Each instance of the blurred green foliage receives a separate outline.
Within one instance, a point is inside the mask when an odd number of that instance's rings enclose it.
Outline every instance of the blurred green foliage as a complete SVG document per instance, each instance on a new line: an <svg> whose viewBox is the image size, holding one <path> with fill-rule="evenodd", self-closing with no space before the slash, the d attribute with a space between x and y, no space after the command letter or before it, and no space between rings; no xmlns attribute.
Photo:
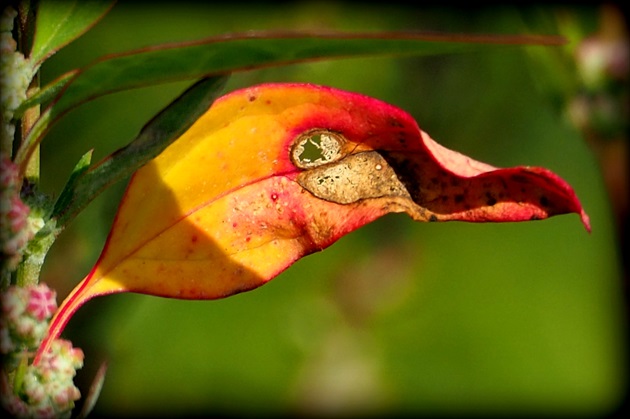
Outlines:
<svg viewBox="0 0 630 419"><path fill-rule="evenodd" d="M486 52L421 58L376 58L327 61L238 73L231 78L226 91L263 82L313 82L370 95L405 109L441 144L497 166L538 165L555 171L573 186L591 218L593 233L587 235L575 214L538 222L509 224L415 223L403 215L390 215L349 235L325 251L303 259L268 284L253 291L219 301L180 301L140 295L118 295L95 299L79 310L64 334L86 352L86 365L77 378L85 393L98 363L107 359L110 367L95 413L110 415L165 415L221 412L232 414L376 414L380 413L602 415L616 408L624 390L624 306L616 234L598 163L579 133L564 118L539 81L548 76L533 68L525 48L500 47ZM432 30L473 33L556 33L556 9L497 7L463 9L329 2L248 3L229 5L178 2L148 3L120 1L97 27L46 61L42 71L43 83L103 55L159 43L202 38L220 33L273 28L318 28L348 30ZM94 162L129 142L149 118L172 100L188 83L177 83L109 95L76 109L55 126L42 144L42 188L58 194L79 156L94 147ZM57 241L48 256L42 280L57 288L60 299L89 271L99 255L125 185L120 183L96 199ZM564 10L588 30L595 25L595 8Z"/></svg>

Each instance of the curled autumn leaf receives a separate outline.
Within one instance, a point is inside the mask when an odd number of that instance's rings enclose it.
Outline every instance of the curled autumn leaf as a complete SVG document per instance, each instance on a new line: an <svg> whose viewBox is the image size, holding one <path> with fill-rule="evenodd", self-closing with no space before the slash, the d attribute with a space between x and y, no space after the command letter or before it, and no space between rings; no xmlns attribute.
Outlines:
<svg viewBox="0 0 630 419"><path fill-rule="evenodd" d="M233 92L217 100L192 127L155 159L135 173L128 186L103 252L92 271L64 301L37 356L60 334L72 314L86 301L96 296L122 292L135 292L182 299L218 299L255 288L273 278L303 256L324 249L344 235L390 212L405 212L418 221L445 221L496 222L537 220L564 213L577 213L589 231L589 220L570 185L549 170L533 167L498 169L442 147L423 132L409 114L379 100L327 87L304 84L266 84Z"/></svg>

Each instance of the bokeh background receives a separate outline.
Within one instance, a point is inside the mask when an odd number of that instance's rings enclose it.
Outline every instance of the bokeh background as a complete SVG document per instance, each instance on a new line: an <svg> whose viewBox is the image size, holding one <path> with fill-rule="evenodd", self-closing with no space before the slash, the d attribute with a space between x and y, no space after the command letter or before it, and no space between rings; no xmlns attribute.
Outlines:
<svg viewBox="0 0 630 419"><path fill-rule="evenodd" d="M574 214L538 222L505 224L415 223L404 215L389 215L347 236L323 252L308 256L260 289L217 301L180 301L140 295L116 295L95 299L79 310L63 334L86 352L86 364L76 377L84 395L99 364L107 359L109 369L95 413L120 416L224 413L234 415L374 415L394 413L428 415L605 415L621 408L626 390L624 273L621 261L620 229L603 169L608 166L582 129L565 116L575 73L565 48L498 47L481 52L429 57L387 57L326 61L237 73L231 79L225 92L258 83L299 81L323 84L372 96L406 109L433 138L448 147L497 166L534 165L551 169L573 185L592 221L592 235L586 232ZM471 33L560 33L574 40L596 32L602 21L601 6L540 5L517 8L506 4L471 8L405 6L397 3L291 2L249 3L157 2L120 1L96 27L51 58L42 69L42 83L106 54L157 44L254 29L424 30ZM54 127L42 145L42 188L57 195L79 157L93 147L95 162L129 142L146 122L190 83L175 83L110 95L77 108ZM60 301L90 269L100 253L125 186L125 181L109 189L88 207L54 245L45 264L43 280L57 288Z"/></svg>

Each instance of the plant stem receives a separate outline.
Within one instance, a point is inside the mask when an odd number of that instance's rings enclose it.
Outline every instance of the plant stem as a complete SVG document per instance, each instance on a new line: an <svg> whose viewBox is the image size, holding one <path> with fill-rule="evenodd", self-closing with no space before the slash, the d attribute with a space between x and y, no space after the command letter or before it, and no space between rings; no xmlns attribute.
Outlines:
<svg viewBox="0 0 630 419"><path fill-rule="evenodd" d="M31 184L38 185L40 178L40 152L39 145L34 151L26 166L25 176ZM30 108L25 111L22 119L20 136L22 141L28 134L40 116L40 105L37 105ZM35 92L39 90L40 76L39 78L39 70L34 77L27 91L27 96L31 96Z"/></svg>
<svg viewBox="0 0 630 419"><path fill-rule="evenodd" d="M55 234L46 234L43 230L50 231L50 229L43 228L29 243L23 259L16 272L16 283L21 286L38 284L41 269L46 254L55 238ZM18 6L17 50L27 57L32 45L34 30L35 14L34 9L29 1L21 1ZM26 179L22 186L22 198L32 198L40 179L40 165L39 148L37 148L27 163L24 175ZM40 106L36 105L25 111L20 122L20 128L16 139L17 145L13 150L17 150L40 117ZM38 91L40 86L39 70L33 77L27 91L27 97Z"/></svg>
<svg viewBox="0 0 630 419"><path fill-rule="evenodd" d="M30 1L23 0L18 4L18 10L17 50L27 57L31 49L33 40L35 16L35 12ZM36 105L25 111L21 119L18 143L18 147L25 139L40 115L40 106ZM27 164L26 169L26 177L33 183L38 184L40 173L39 149L37 149ZM39 70L32 79L27 92L27 97L38 91L40 82Z"/></svg>
<svg viewBox="0 0 630 419"><path fill-rule="evenodd" d="M36 235L29 243L25 253L24 258L18 267L17 272L16 284L20 286L35 285L39 283L40 272L48 252L57 237L58 233L55 220L50 220Z"/></svg>

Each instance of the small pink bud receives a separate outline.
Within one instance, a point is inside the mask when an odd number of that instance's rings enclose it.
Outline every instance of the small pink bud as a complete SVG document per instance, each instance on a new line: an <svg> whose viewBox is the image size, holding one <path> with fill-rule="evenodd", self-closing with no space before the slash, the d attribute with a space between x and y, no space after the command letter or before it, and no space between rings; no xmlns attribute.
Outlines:
<svg viewBox="0 0 630 419"><path fill-rule="evenodd" d="M10 208L7 214L9 225L12 232L17 233L24 229L27 224L27 218L30 211L29 207L25 204L23 202L17 194L10 197Z"/></svg>
<svg viewBox="0 0 630 419"><path fill-rule="evenodd" d="M19 169L17 165L11 161L7 155L3 154L0 157L0 188L3 189L13 188L17 183L19 176Z"/></svg>
<svg viewBox="0 0 630 419"><path fill-rule="evenodd" d="M56 293L43 283L30 289L28 305L27 306L27 311L37 319L41 321L45 320L51 317L57 308L56 297Z"/></svg>

